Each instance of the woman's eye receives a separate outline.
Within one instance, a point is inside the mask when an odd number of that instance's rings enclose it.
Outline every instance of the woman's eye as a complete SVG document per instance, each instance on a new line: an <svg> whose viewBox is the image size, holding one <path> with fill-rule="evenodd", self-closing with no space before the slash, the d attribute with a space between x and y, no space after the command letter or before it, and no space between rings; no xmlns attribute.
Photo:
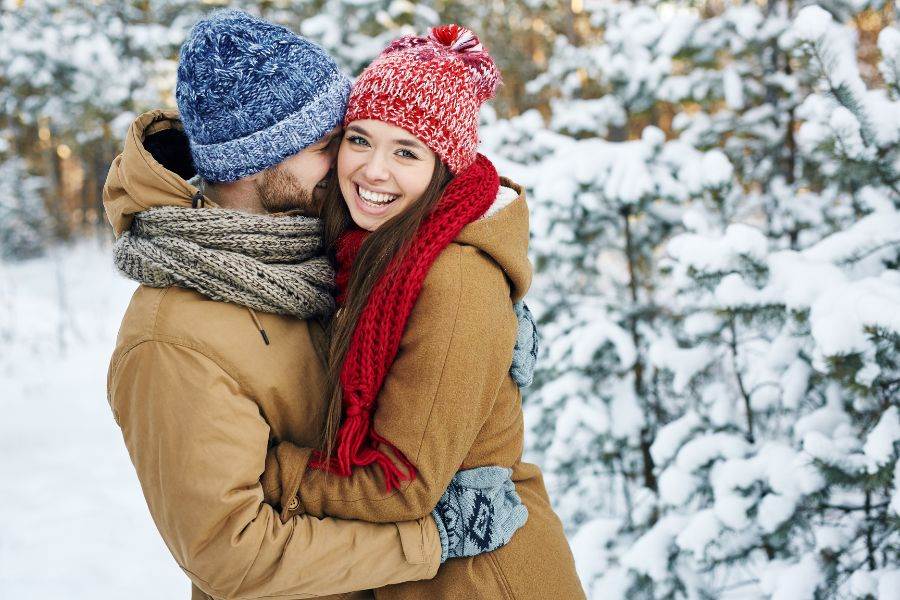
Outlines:
<svg viewBox="0 0 900 600"><path fill-rule="evenodd" d="M403 158L412 159L418 159L417 155L410 151L405 149L400 149L397 154Z"/></svg>
<svg viewBox="0 0 900 600"><path fill-rule="evenodd" d="M360 136L355 135L351 135L346 138L350 144L365 146L369 146L368 141L364 138Z"/></svg>

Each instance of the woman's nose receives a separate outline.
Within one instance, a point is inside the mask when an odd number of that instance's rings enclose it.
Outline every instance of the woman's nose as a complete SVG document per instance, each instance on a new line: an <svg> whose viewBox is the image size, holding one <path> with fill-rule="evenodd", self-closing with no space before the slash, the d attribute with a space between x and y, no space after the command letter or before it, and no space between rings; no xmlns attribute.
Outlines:
<svg viewBox="0 0 900 600"><path fill-rule="evenodd" d="M372 181L383 181L388 178L388 174L384 158L382 157L376 152L371 155L365 166L364 171L366 178Z"/></svg>

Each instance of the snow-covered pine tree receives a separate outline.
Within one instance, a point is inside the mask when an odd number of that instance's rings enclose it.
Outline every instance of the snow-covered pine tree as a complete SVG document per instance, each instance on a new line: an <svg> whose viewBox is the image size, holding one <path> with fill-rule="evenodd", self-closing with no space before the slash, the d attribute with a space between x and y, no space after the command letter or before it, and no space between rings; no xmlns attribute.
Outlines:
<svg viewBox="0 0 900 600"><path fill-rule="evenodd" d="M540 273L532 300L541 315L546 348L536 389L526 400L533 458L543 462L557 507L572 533L580 573L596 597L721 597L744 594L779 598L876 596L897 578L896 494L897 336L893 314L899 314L895 221L897 152L896 30L888 27L880 36L882 86L861 83L852 31L807 10L795 24L789 2L733 3L722 11L701 13L665 2L654 8L587 1L581 18L604 33L601 42L574 44L560 37L546 73L531 90L558 89L549 125L557 132L536 134L534 145L521 145L523 118L490 128L495 152L513 161L534 153L548 158L518 171L533 192L534 253ZM811 305L833 284L873 278L849 297L837 292L814 312ZM858 345L822 347L815 332L842 331ZM842 23L865 10L891 10L874 4L862 7L837 4L829 7ZM864 289L872 294L871 320L851 318ZM842 453L855 456L843 470L825 460ZM678 138L664 143L658 124ZM641 141L603 142L595 136ZM817 26L831 35L812 39ZM827 60L817 66L816 47Z"/></svg>
<svg viewBox="0 0 900 600"><path fill-rule="evenodd" d="M711 196L724 199L731 193L732 168L722 151L667 138L658 125L669 128L673 103L688 101L697 106L721 87L721 73L696 66L714 60L714 50L705 48L716 32L703 30L704 21L691 13L662 14L653 7L611 2L586 2L573 30L595 34L558 38L546 72L528 87L534 95L552 94L550 132L541 132L530 113L488 129L489 149L508 160L546 154L540 165L519 170L519 178L532 190L532 247L540 274L530 300L540 317L546 347L535 391L528 395L526 410L532 456L548 470L548 485L573 537L579 569L588 587L622 557L630 542L658 521L658 473L650 450L657 430L681 412L682 406L666 404L659 390L666 375L652 363L651 347L672 318L658 272L661 245L681 227L683 208L691 200ZM653 563L653 574L667 574L667 561ZM535 133L530 139L516 132L527 122ZM621 547L612 549L607 541L613 537ZM697 70L689 81L678 76Z"/></svg>
<svg viewBox="0 0 900 600"><path fill-rule="evenodd" d="M739 571L743 586L777 598L890 598L900 582L900 541L894 476L900 438L900 318L900 221L897 166L900 162L900 98L896 89L897 29L889 26L880 32L881 71L886 87L868 87L860 77L854 32L820 7L805 7L779 39L779 48L792 56L798 132L792 170L781 175L780 215L806 211L803 229L740 224L716 227L698 216L696 230L673 239L668 246L681 311L686 315L678 340L684 353L702 348L718 359L688 382L697 407L662 430L653 448L664 467L660 497L674 526L668 557L734 586Z"/></svg>
<svg viewBox="0 0 900 600"><path fill-rule="evenodd" d="M49 237L50 229L43 199L45 180L32 174L23 159L10 157L3 149L5 142L0 138L0 259L17 260L35 257L43 253L50 242Z"/></svg>
<svg viewBox="0 0 900 600"><path fill-rule="evenodd" d="M267 17L296 22L296 30L319 43L344 66L347 72L355 76L394 39L402 35L420 35L429 27L438 24L439 17L432 0L314 0L307 3L298 14L296 7L287 6L281 11L272 11Z"/></svg>

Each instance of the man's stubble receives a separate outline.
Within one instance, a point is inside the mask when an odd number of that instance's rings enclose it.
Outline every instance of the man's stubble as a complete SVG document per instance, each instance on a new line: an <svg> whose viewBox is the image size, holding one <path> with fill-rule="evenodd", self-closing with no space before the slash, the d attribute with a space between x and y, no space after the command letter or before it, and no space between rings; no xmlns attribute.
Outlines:
<svg viewBox="0 0 900 600"><path fill-rule="evenodd" d="M312 190L305 189L300 181L284 169L274 167L264 172L258 181L254 184L259 197L262 208L268 213L278 213L298 210L308 213L314 209Z"/></svg>

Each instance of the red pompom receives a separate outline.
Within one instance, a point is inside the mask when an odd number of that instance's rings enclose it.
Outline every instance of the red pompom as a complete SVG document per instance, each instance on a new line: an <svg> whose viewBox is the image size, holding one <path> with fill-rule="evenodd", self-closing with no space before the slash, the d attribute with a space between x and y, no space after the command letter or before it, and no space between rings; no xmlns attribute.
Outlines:
<svg viewBox="0 0 900 600"><path fill-rule="evenodd" d="M476 35L470 29L454 24L435 27L430 30L428 38L435 44L455 54L468 68L480 102L484 102L493 97L501 81L501 76L493 60Z"/></svg>
<svg viewBox="0 0 900 600"><path fill-rule="evenodd" d="M380 55L384 56L400 52L410 52L420 60L431 61L439 55L453 58L465 64L471 76L471 81L475 88L476 96L481 103L494 97L497 88L501 82L501 76L493 60L472 30L455 24L450 24L432 28L427 36L405 36L393 41Z"/></svg>
<svg viewBox="0 0 900 600"><path fill-rule="evenodd" d="M460 52L482 52L483 48L477 36L470 30L455 24L436 27L431 29L429 34L432 39L453 51Z"/></svg>

